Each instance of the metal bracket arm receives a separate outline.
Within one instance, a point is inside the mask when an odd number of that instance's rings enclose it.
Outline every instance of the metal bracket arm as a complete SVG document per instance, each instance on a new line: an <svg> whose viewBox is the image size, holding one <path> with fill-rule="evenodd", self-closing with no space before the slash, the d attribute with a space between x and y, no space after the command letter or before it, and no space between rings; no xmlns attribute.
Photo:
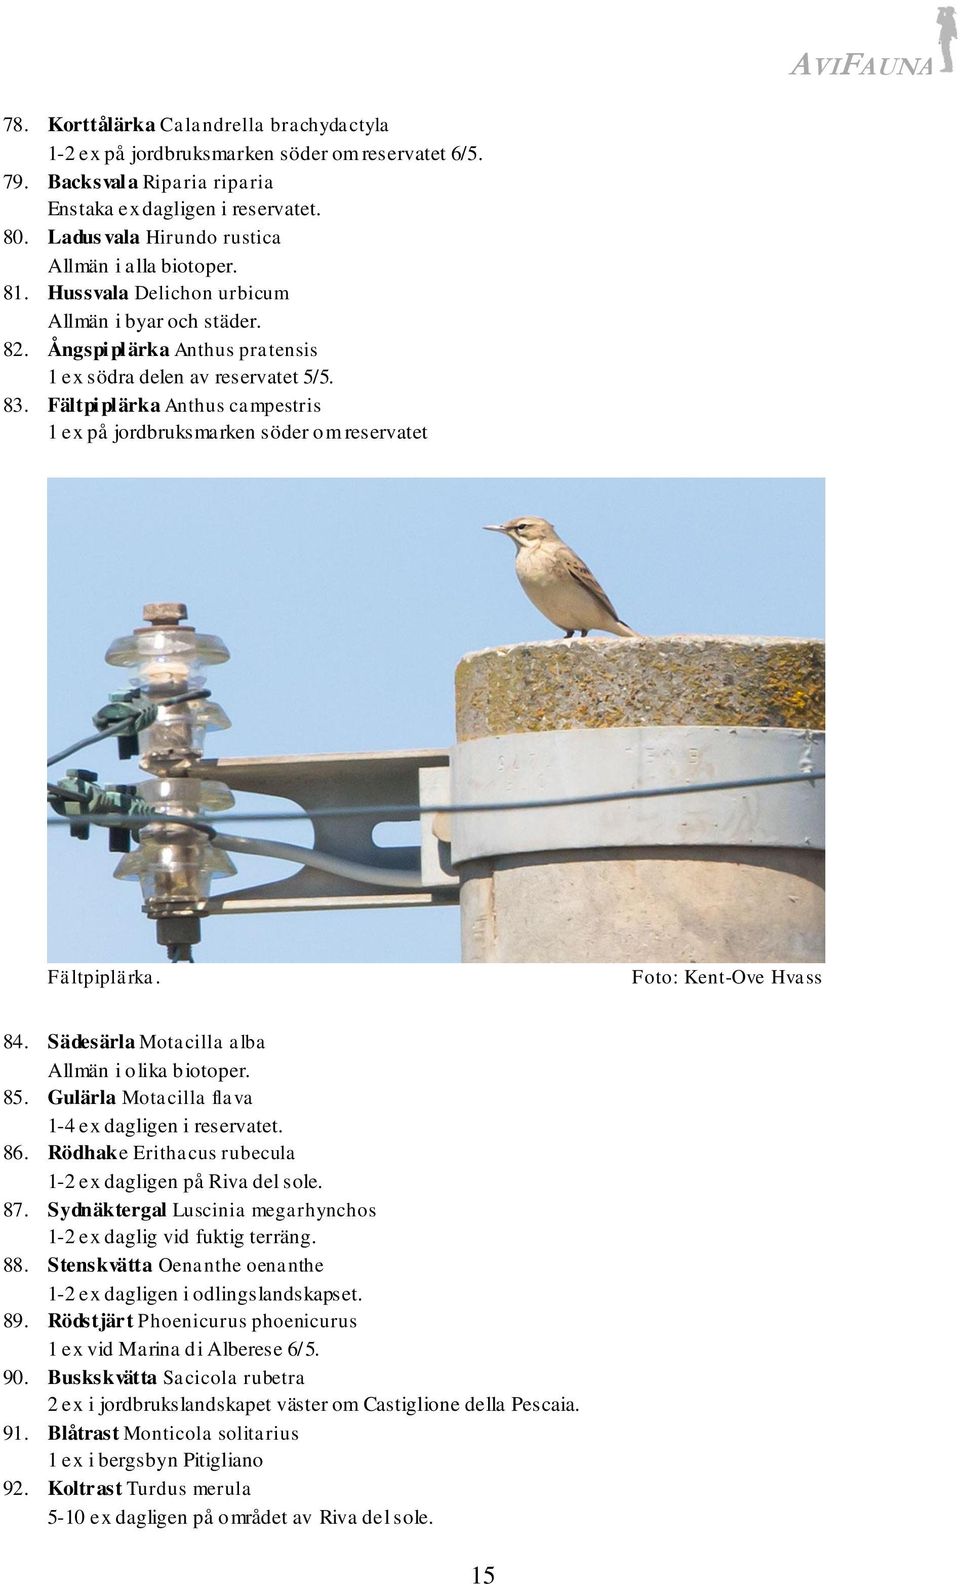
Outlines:
<svg viewBox="0 0 960 1584"><path fill-rule="evenodd" d="M311 818L314 850L349 863L376 867L388 872L418 871L421 884L409 889L366 883L306 866L286 878L210 897L206 915L300 911L321 909L456 904L460 879L449 864L449 845L436 837L433 816L420 816L421 846L382 847L373 840L374 828L391 817L365 814L327 819L316 814ZM235 791L286 799L306 809L436 804L449 801L449 752L445 749L383 752L205 760L192 767L191 775L223 783ZM287 828L284 839L304 842Z"/></svg>

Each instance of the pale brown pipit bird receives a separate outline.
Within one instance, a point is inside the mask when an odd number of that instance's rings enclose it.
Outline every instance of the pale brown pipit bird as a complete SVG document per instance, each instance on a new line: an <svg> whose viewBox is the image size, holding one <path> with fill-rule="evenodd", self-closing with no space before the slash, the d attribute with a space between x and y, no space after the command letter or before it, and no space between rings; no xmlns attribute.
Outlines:
<svg viewBox="0 0 960 1584"><path fill-rule="evenodd" d="M550 523L539 517L519 517L500 525L483 525L489 530L503 533L512 539L516 547L515 569L522 588L534 605L570 638L578 630L584 638L590 629L606 631L621 637L640 636L620 620L610 600L589 569L570 547L563 542Z"/></svg>

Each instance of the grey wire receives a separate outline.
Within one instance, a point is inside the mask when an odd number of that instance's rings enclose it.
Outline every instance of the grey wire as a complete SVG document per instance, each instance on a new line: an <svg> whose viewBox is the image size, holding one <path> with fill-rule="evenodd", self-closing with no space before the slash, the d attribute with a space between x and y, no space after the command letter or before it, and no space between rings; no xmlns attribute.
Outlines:
<svg viewBox="0 0 960 1584"><path fill-rule="evenodd" d="M293 844L217 834L211 845L226 851L241 854L287 860L359 883L406 890L424 888L420 870L404 870L357 863L314 849L306 849Z"/></svg>
<svg viewBox="0 0 960 1584"><path fill-rule="evenodd" d="M648 788L530 800L468 804L424 805L380 805L219 814L216 818L217 825L227 822L258 822L357 817L403 818L412 819L424 815L522 811L625 801L802 782L825 780L825 772L806 772L718 781L671 787ZM95 823L105 825L115 824L135 828L150 824L166 822L181 825L200 824L207 828L209 822L173 814L155 814L147 816L117 815L97 816ZM55 817L47 820L48 825L67 825L72 822L64 818Z"/></svg>
<svg viewBox="0 0 960 1584"><path fill-rule="evenodd" d="M61 752L48 758L46 762L48 768L56 764L87 747L113 736L122 734L129 731L130 721L122 721L113 724L107 728L77 741Z"/></svg>

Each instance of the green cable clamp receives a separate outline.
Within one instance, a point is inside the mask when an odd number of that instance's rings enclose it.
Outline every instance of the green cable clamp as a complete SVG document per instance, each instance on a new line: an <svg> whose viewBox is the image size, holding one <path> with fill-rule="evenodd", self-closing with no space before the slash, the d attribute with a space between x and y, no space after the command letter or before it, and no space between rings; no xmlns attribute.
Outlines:
<svg viewBox="0 0 960 1584"><path fill-rule="evenodd" d="M137 796L132 786L99 786L92 772L74 768L54 786L48 786L48 802L56 814L70 820L70 835L82 840L89 839L90 825L98 822L97 817L122 815L149 816L154 812L152 806ZM111 825L109 829L109 851L129 852L131 843L131 830L123 826Z"/></svg>
<svg viewBox="0 0 960 1584"><path fill-rule="evenodd" d="M95 727L101 732L121 723L127 728L117 735L118 750L120 759L128 759L138 754L138 734L153 724L157 716L159 703L145 702L137 689L128 692L111 694L108 703L96 712L92 719Z"/></svg>

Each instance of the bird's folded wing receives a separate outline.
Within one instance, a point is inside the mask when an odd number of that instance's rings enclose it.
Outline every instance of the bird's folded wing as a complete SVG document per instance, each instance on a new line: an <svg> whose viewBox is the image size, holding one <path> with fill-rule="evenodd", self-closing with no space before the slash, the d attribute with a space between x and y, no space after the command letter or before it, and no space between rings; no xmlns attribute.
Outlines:
<svg viewBox="0 0 960 1584"><path fill-rule="evenodd" d="M602 606L614 620L619 621L619 618L609 599L587 566L577 558L573 557L569 563L569 571L575 580L599 601Z"/></svg>

